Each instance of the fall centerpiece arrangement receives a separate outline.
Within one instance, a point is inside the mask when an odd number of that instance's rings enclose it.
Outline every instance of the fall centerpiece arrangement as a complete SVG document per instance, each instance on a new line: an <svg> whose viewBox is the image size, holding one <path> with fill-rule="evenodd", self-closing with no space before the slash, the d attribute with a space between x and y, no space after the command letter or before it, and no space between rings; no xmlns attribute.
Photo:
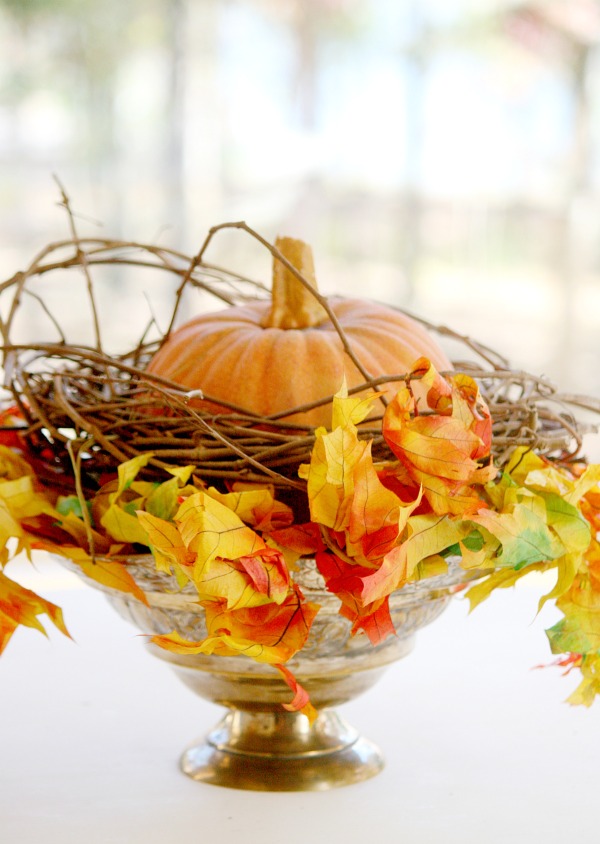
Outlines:
<svg viewBox="0 0 600 844"><path fill-rule="evenodd" d="M70 239L50 245L25 269L0 285L5 400L0 421L0 650L20 625L43 630L44 615L68 636L60 608L10 578L11 560L40 549L59 556L142 628L153 651L167 660L190 686L233 709L207 748L189 753L183 769L198 779L247 788L324 787L369 776L381 767L376 751L333 721L328 708L369 686L371 675L406 652L413 631L436 616L453 593L464 588L472 606L534 571L555 571L555 583L539 602L554 601L563 616L547 633L558 662L581 673L581 682L569 701L589 705L600 688L600 466L587 463L581 452L585 425L572 413L573 406L600 413L598 400L559 394L546 380L511 368L505 359L479 343L381 304L322 295L317 291L310 249L300 241L282 237L273 246L241 222L214 227L193 259L158 246L78 236L67 198L63 196L71 225ZM171 311L152 319L128 352L106 350L95 276L100 269L161 273L174 285ZM206 262L206 251L217 231L233 228L254 238L273 255L273 289ZM87 341L69 341L49 303L53 279L67 276L84 287L90 309ZM219 299L219 307L188 320L181 317L196 291ZM26 336L31 308L50 339ZM447 339L468 355L452 362L442 347ZM330 758L327 778L315 772L316 756ZM113 301L109 319L128 320ZM248 778L248 757L260 774Z"/></svg>

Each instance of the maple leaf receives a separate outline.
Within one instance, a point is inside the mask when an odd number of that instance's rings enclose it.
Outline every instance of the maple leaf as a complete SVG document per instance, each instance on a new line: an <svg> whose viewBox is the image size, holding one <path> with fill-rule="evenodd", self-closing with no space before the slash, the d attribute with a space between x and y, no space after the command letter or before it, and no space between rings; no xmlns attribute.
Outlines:
<svg viewBox="0 0 600 844"><path fill-rule="evenodd" d="M211 563L218 557L228 560L234 560L243 557L250 557L266 548L266 544L260 536L243 522L235 512L203 491L199 491L185 499L175 515L175 520L184 545L196 554L194 578L201 578L205 567L210 567Z"/></svg>
<svg viewBox="0 0 600 844"><path fill-rule="evenodd" d="M287 711L298 711L307 716L311 726L317 718L317 712L311 703L307 692L298 682L290 670L280 663L273 666L277 669L287 685L294 693L294 697L290 703L284 703L283 706Z"/></svg>
<svg viewBox="0 0 600 844"><path fill-rule="evenodd" d="M434 512L440 514L450 513L464 515L479 509L482 504L480 496L475 488L494 478L497 470L492 465L482 466L476 461L486 455L485 442L480 435L478 424L486 422L475 417L471 403L462 397L460 390L439 376L428 361L424 361L426 377L435 382L436 387L430 387L427 398L438 412L420 416L411 389L402 388L386 408L382 425L384 438L413 481L421 487Z"/></svg>
<svg viewBox="0 0 600 844"><path fill-rule="evenodd" d="M398 541L408 521L409 517L421 502L421 491L412 503L406 504L392 491L381 482L371 457L371 443L368 444L354 469L354 488L349 509L348 527L346 533L346 552L358 563L372 564L383 559Z"/></svg>
<svg viewBox="0 0 600 844"><path fill-rule="evenodd" d="M243 654L259 662L272 664L285 663L303 647L307 640L311 625L319 609L319 605L306 601L298 587L294 587L282 604L269 603L254 607L228 609L223 601L207 601L202 603L206 613L207 637L200 642L190 642L176 633L152 636L151 641L163 648L178 653L201 653L227 656Z"/></svg>
<svg viewBox="0 0 600 844"><path fill-rule="evenodd" d="M566 701L573 705L582 705L590 707L600 693L600 654L594 653L583 655L573 655L582 675L582 679L579 685Z"/></svg>
<svg viewBox="0 0 600 844"><path fill-rule="evenodd" d="M207 494L227 507L239 516L242 521L263 534L286 528L292 524L294 516L291 508L275 499L273 486L258 487L254 485L235 483L229 493L222 493L212 487L207 490Z"/></svg>
<svg viewBox="0 0 600 844"><path fill-rule="evenodd" d="M411 579L419 564L428 558L436 555L459 542L472 529L468 523L455 522L446 516L438 516L434 514L424 514L408 518L406 538L387 553L378 569L374 572L369 572L363 579L360 597L363 602L372 602L389 595L395 590L400 588Z"/></svg>
<svg viewBox="0 0 600 844"><path fill-rule="evenodd" d="M325 581L326 587L341 601L340 614L352 623L351 634L355 635L359 630L364 630L373 645L377 644L396 632L389 613L388 595L373 601L363 600L362 593L365 580L374 573L372 569L347 562L331 552L323 552L316 556L317 566Z"/></svg>
<svg viewBox="0 0 600 844"><path fill-rule="evenodd" d="M354 488L354 470L367 448L367 444L359 440L357 426L365 417L378 393L368 398L348 397L345 383L333 399L332 430L329 434L324 428L317 429L310 464L300 465L299 476L307 481L307 490L312 520L335 531L341 531L348 525L349 508Z"/></svg>
<svg viewBox="0 0 600 844"><path fill-rule="evenodd" d="M60 608L12 580L0 570L0 654L4 650L17 627L21 625L36 629L46 635L46 631L37 616L47 615L54 625L66 636L71 638L69 633L64 623L62 612Z"/></svg>
<svg viewBox="0 0 600 844"><path fill-rule="evenodd" d="M125 566L121 562L100 558L93 559L84 557L74 560L85 576L91 580L101 585L133 596L143 604L149 606L147 598ZM70 553L67 553L68 559L73 559Z"/></svg>
<svg viewBox="0 0 600 844"><path fill-rule="evenodd" d="M491 595L493 591L499 588L508 588L514 586L522 577L526 576L533 571L544 571L546 567L544 563L536 563L524 568L515 570L510 568L502 569L497 569L479 581L468 589L466 596L469 601L471 611L474 609Z"/></svg>
<svg viewBox="0 0 600 844"><path fill-rule="evenodd" d="M240 516L220 500L204 492L198 492L184 500L175 517L175 525L139 510L138 517L145 531L160 566L168 569L173 565L195 585L201 601L224 600L228 609L256 606L270 602L281 605L288 595L290 584L289 572L282 552L276 548L270 547L250 528L242 522ZM225 496L223 500L235 506L237 499Z"/></svg>
<svg viewBox="0 0 600 844"><path fill-rule="evenodd" d="M546 520L523 503L517 503L510 512L499 512L484 510L471 517L472 521L482 526L500 541L502 547L497 556L497 564L501 566L521 568L532 563L555 560L565 552L565 548L557 537L550 529Z"/></svg>
<svg viewBox="0 0 600 844"><path fill-rule="evenodd" d="M320 527L313 522L303 524L295 525L273 531L268 536L268 544L273 544L284 554L288 567L292 567L301 556L312 556L325 549Z"/></svg>
<svg viewBox="0 0 600 844"><path fill-rule="evenodd" d="M547 631L553 653L564 653L573 652L582 654L600 653L600 577L600 545L594 540L589 568L580 570L574 579L570 589L557 599L556 605L565 617Z"/></svg>
<svg viewBox="0 0 600 844"><path fill-rule="evenodd" d="M307 490L312 520L336 531L343 530L347 524L349 516L349 506L354 486L354 470L366 448L366 443L360 442L355 429L337 428L329 434L323 429L317 429L315 444L312 451L310 466L302 465L299 471L300 477L307 480Z"/></svg>
<svg viewBox="0 0 600 844"><path fill-rule="evenodd" d="M170 573L174 565L180 572L184 572L188 579L192 579L192 574L189 570L193 565L196 559L196 554L187 548L176 525L145 511L138 510L136 514L148 538L158 569Z"/></svg>

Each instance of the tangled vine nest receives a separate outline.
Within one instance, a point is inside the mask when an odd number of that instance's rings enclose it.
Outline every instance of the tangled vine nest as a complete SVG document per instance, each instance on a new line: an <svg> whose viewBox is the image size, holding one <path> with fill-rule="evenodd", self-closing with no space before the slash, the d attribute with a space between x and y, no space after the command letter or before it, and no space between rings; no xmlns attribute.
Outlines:
<svg viewBox="0 0 600 844"><path fill-rule="evenodd" d="M227 413L216 414L201 409L191 401L198 396L167 380L146 372L147 363L179 319L183 294L192 288L206 292L224 307L270 296L267 286L206 262L205 253L214 235L222 229L240 229L258 241L306 285L300 273L268 242L244 223L226 223L212 228L194 258L161 246L107 239L79 237L68 198L62 193L71 228L71 238L48 245L25 269L0 284L0 327L7 398L19 408L30 448L44 456L48 482L59 487L61 477L75 478L78 491L95 488L104 474L114 472L119 463L146 452L154 453L145 473L160 473L165 467L194 464L197 476L215 483L232 479L269 482L284 492L305 489L298 477L298 465L308 461L314 441L314 430L286 422L284 415L263 417L231 404ZM508 361L493 350L444 326L437 326L413 316L433 333L460 343L467 358L454 362L455 368L476 378L493 418L493 456L499 465L505 464L516 447L525 446L556 461L569 462L579 459L583 437L591 428L579 420L572 409L579 407L600 414L600 402L592 398L562 394L545 378L510 368ZM166 329L161 332L153 318L129 352L110 355L104 348L94 280L95 267L135 267L138 273L160 270L174 281L171 313ZM43 297L31 289L32 280L64 276L64 272L83 274L92 317L89 344L70 343L57 318ZM26 299L40 307L58 339L51 342L14 340L16 321ZM360 433L374 440L374 456L389 457L375 418ZM375 379L363 370L366 380L359 390L392 382L402 383L407 373L389 373ZM326 297L314 292L330 315L348 355L354 356L347 338L330 310ZM330 397L311 406L332 401Z"/></svg>

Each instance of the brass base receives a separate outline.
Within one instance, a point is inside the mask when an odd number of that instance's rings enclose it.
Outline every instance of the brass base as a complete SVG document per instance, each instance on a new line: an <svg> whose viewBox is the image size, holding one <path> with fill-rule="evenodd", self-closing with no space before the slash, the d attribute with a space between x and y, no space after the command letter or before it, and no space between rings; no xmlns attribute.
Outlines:
<svg viewBox="0 0 600 844"><path fill-rule="evenodd" d="M204 741L187 749L181 759L181 770L194 780L230 788L266 791L319 791L363 781L377 774L383 767L383 758L378 748L362 737L333 710L322 710L311 726L305 715L283 711L246 711L234 710L229 712Z"/></svg>

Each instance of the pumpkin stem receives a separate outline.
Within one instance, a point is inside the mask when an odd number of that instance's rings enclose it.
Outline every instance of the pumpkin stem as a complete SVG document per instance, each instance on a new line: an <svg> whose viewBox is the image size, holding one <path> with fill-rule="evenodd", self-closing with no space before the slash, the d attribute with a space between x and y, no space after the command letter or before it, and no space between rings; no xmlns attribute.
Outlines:
<svg viewBox="0 0 600 844"><path fill-rule="evenodd" d="M318 325L328 319L326 311L310 291L284 265L281 261L274 257L273 262L272 295L272 307L262 323L263 328L275 327L285 329L303 329ZM303 241L289 237L278 237L274 245L281 253L302 275L317 291L312 250L310 246Z"/></svg>

